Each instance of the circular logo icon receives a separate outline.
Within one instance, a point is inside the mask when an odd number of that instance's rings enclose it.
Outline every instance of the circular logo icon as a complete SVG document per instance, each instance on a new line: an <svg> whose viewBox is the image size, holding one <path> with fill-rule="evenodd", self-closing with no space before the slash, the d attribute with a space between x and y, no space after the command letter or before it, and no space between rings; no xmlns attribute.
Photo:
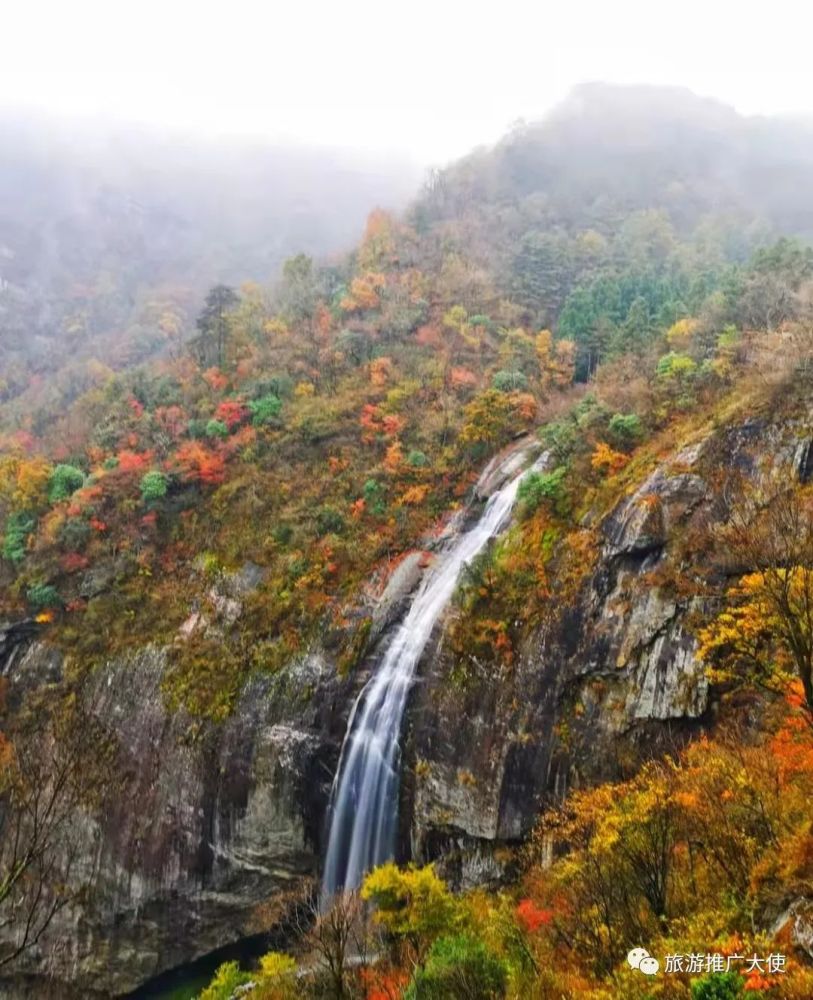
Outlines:
<svg viewBox="0 0 813 1000"><path fill-rule="evenodd" d="M649 952L643 948L633 948L628 954L627 959L628 963L632 968L636 969L640 968L641 961L649 957Z"/></svg>
<svg viewBox="0 0 813 1000"><path fill-rule="evenodd" d="M628 953L627 960L631 968L636 969L647 975L655 975L659 970L659 964L658 960L652 957L646 949L638 947L633 949Z"/></svg>

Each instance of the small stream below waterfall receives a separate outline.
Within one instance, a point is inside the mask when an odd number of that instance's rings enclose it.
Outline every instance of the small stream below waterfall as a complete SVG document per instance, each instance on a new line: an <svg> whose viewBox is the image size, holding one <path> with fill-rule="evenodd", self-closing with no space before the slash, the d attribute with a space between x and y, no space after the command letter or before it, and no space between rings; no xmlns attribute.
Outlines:
<svg viewBox="0 0 813 1000"><path fill-rule="evenodd" d="M382 659L351 710L331 798L329 834L322 883L322 900L328 900L339 890L357 888L368 870L394 857L397 833L400 774L400 735L409 692L420 659L435 626L452 598L462 571L508 523L515 504L520 483L527 473L543 468L549 456L543 453L529 470L519 472L525 456L515 453L502 466L510 477L491 496L476 522L447 543L422 581L400 625L394 630ZM474 491L494 473L490 462Z"/></svg>

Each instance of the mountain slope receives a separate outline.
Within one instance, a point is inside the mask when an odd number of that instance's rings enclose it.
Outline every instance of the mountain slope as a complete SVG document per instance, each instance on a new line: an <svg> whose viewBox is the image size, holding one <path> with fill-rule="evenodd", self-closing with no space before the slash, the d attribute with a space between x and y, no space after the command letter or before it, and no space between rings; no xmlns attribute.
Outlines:
<svg viewBox="0 0 813 1000"><path fill-rule="evenodd" d="M0 124L0 352L4 380L0 399L7 422L44 404L49 418L57 409L41 386L47 378L51 394L58 387L62 405L104 377L104 368L120 370L177 347L194 330L194 318L206 289L219 282L272 281L286 256L301 251L325 256L348 249L359 237L366 214L379 203L399 208L418 185L418 169L395 159L366 157L343 151L276 146L245 140L221 142L163 134L147 129L5 118Z"/></svg>
<svg viewBox="0 0 813 1000"><path fill-rule="evenodd" d="M809 195L813 158L813 132L808 125L776 119L743 118L729 108L680 90L584 85L543 121L518 126L493 149L481 149L436 175L411 212L415 225L447 251L452 247L468 255L496 276L499 288L525 308L527 321L552 326L570 292L592 275L646 268L714 268L724 261L742 261L758 246L783 234L809 239L813 232L813 201ZM682 255L675 252L679 243L688 243Z"/></svg>
<svg viewBox="0 0 813 1000"><path fill-rule="evenodd" d="M757 666L737 673L714 632L717 615L752 608L734 585L758 564L723 558L737 488L755 498L779 489L804 506L810 447L813 250L783 234L780 215L741 179L766 158L755 133L788 126L744 122L725 110L683 95L587 89L551 118L444 172L403 218L374 211L355 253L325 266L303 254L287 259L276 287L212 288L187 351L101 379L62 413L21 419L2 441L3 608L11 622L3 636L7 745L23 748L30 718L59 745L78 730L93 786L64 813L72 866L57 852L65 911L11 972L39 984L48 961L70 990L114 993L275 922L264 902L283 902L319 870L329 794L349 713L421 578L448 540L480 511L491 475L472 490L488 460L505 448L545 448L549 462L520 485L514 525L468 567L421 663L404 733L399 850L438 865L457 886L498 882L516 872L515 846L571 786L627 778L651 757L723 722L744 726L752 740L770 740L794 710L781 698L754 695L766 672L787 691L795 674L787 648L764 640ZM760 925L799 888L789 876L758 901L747 895L713 917L732 935L758 909ZM803 131L781 169L808 170ZM627 925L607 950L608 976L630 931ZM721 659L710 679L700 646ZM22 763L15 779L23 791L35 784Z"/></svg>

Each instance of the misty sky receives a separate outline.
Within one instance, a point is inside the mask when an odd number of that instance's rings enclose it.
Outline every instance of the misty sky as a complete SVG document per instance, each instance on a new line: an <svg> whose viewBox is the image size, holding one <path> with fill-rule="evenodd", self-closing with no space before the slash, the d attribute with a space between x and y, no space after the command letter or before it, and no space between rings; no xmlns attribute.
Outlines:
<svg viewBox="0 0 813 1000"><path fill-rule="evenodd" d="M498 137L516 118L537 118L577 83L588 80L685 85L703 95L716 96L746 113L793 113L813 111L813 76L808 51L812 16L798 0L775 0L769 5L727 0L593 0L492 0L486 3L431 0L337 0L330 2L262 0L14 0L4 5L0 49L0 105L154 122L218 134L259 134L325 144L406 151L422 163L439 163Z"/></svg>

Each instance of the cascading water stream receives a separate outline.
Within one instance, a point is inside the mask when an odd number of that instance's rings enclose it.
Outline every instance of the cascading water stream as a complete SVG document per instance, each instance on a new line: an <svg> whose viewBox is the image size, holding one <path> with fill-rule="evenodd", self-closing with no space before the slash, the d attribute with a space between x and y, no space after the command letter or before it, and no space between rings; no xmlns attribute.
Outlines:
<svg viewBox="0 0 813 1000"><path fill-rule="evenodd" d="M400 732L408 694L417 665L435 625L454 593L461 571L506 525L515 503L519 486L526 472L516 475L489 499L477 523L452 542L425 577L399 627L394 634L380 664L357 699L351 712L331 797L330 827L322 885L322 898L329 901L339 889L356 889L367 871L393 857L396 837L400 767ZM544 453L528 472L543 468L548 456Z"/></svg>

